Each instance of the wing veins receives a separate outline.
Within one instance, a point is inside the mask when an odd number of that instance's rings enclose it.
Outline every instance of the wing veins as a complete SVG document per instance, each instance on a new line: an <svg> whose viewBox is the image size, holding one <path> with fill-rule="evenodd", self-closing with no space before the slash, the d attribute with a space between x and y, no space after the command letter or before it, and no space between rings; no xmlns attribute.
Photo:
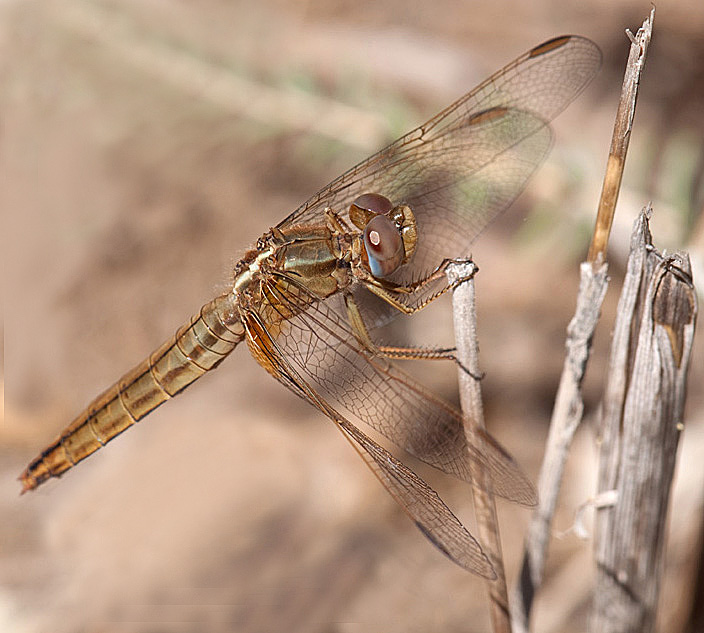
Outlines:
<svg viewBox="0 0 704 633"><path fill-rule="evenodd" d="M471 466L467 460L472 459L491 473L492 492L510 500L526 505L535 504L535 492L531 484L511 457L490 435L480 430L470 439L477 444L471 443L465 434L463 416L453 407L437 397L388 360L373 354L361 345L345 320L328 306L314 301L306 301L307 309L292 319L298 327L319 343L315 352L327 355L324 360L331 368L336 362L343 361L349 376L356 377L360 384L371 387L370 392L375 393L374 384L382 385L392 393L394 403L404 403L420 415L426 414L425 421L397 417L396 422L401 428L387 420L355 410L343 394L334 394L336 383L315 376L302 360L297 359L298 353L284 352L306 374L342 403L344 407L366 424L380 433L395 445L435 468L469 482L473 482ZM271 284L270 292L275 293L279 301L288 303L297 310L300 306L297 300L279 284ZM277 270L275 275L295 287L300 294L311 296L297 280ZM389 392L378 398L377 402L389 401ZM323 339L321 333L327 334L336 344L331 344ZM352 353L349 359L340 351L340 347ZM361 369L353 360L360 359L363 364ZM371 370L373 376L366 376L364 368ZM399 432L411 433L404 438ZM435 426L431 428L426 427L432 422Z"/></svg>
<svg viewBox="0 0 704 633"><path fill-rule="evenodd" d="M277 379L289 389L312 404L334 422L343 435L361 456L367 466L433 545L452 561L469 571L491 579L496 577L493 567L477 541L432 488L420 477L339 413L307 383L286 359L284 354L266 328L264 321L254 310L248 310L247 317L255 321L259 329L259 336L250 339L277 369ZM257 341L262 341L262 334L266 335L267 342L264 346ZM250 323L244 325L251 336Z"/></svg>

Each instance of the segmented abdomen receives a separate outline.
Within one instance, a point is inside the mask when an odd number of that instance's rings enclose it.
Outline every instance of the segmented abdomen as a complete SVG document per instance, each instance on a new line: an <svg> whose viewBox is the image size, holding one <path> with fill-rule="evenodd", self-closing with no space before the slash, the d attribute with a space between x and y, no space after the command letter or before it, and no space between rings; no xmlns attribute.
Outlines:
<svg viewBox="0 0 704 633"><path fill-rule="evenodd" d="M24 492L33 489L49 478L58 476L96 451L109 441L219 364L244 337L244 330L239 320L232 294L225 294L203 306L200 311L170 339L91 403L25 470L20 477Z"/></svg>

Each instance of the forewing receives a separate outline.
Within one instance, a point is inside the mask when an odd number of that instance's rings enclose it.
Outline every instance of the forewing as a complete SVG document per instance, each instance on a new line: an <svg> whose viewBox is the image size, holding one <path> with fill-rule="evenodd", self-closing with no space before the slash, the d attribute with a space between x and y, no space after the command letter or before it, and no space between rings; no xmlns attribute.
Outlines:
<svg viewBox="0 0 704 633"><path fill-rule="evenodd" d="M264 323L276 321L276 310L288 315L270 332L283 357L318 393L335 407L341 407L346 417L363 422L380 433L401 448L434 467L467 481L472 481L472 461L490 472L493 493L524 505L533 505L537 499L533 486L510 455L488 434L478 431L468 443L461 415L455 408L438 398L386 359L374 353L357 340L344 315L327 301L319 302L294 280L279 273L270 273L269 279L264 281L269 302L262 306Z"/></svg>
<svg viewBox="0 0 704 633"><path fill-rule="evenodd" d="M419 226L419 244L412 261L397 272L394 280L402 283L416 279L435 267L445 258L459 258L467 255L470 244L489 222L512 202L547 153L551 135L545 125L582 91L597 71L601 60L599 49L589 40L575 36L565 36L538 46L508 65L430 120L342 175L316 194L281 223L279 227L319 221L326 206L344 215L354 199L364 192L381 193L397 204L407 203L414 210Z"/></svg>

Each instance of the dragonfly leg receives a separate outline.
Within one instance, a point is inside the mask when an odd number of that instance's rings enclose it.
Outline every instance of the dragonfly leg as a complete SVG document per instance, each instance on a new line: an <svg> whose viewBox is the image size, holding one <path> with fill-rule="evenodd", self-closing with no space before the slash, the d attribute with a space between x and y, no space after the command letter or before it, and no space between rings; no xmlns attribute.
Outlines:
<svg viewBox="0 0 704 633"><path fill-rule="evenodd" d="M363 344L365 348L374 353L390 359L403 360L450 360L466 373L476 380L481 380L483 375L477 376L461 363L455 353L457 348L421 348L402 346L394 346L378 345L374 343L364 322L358 307L351 294L345 294L345 301L349 322L358 340Z"/></svg>
<svg viewBox="0 0 704 633"><path fill-rule="evenodd" d="M468 375L475 380L481 380L485 377L483 372L478 375L471 372L456 356L456 348L419 348L400 346L389 346L379 345L376 348L379 353L384 356L391 359L410 360L449 360L453 362L463 371Z"/></svg>
<svg viewBox="0 0 704 633"><path fill-rule="evenodd" d="M444 259L437 268L428 275L407 285L398 284L385 279L379 279L360 268L356 273L366 288L403 313L409 315L421 310L433 301L447 292L474 277L479 268L475 265L470 275L462 277L451 283L446 283L446 270L449 263L469 261L465 260ZM439 281L444 282L438 289L413 304L412 296L420 293L428 286Z"/></svg>
<svg viewBox="0 0 704 633"><path fill-rule="evenodd" d="M345 293L344 298L349 323L356 338L366 349L372 352L377 352L377 347L372 340L366 325L352 294L350 293Z"/></svg>
<svg viewBox="0 0 704 633"><path fill-rule="evenodd" d="M352 230L350 227L338 213L336 213L330 208L325 208L325 214L328 225L330 227L337 233L348 233Z"/></svg>
<svg viewBox="0 0 704 633"><path fill-rule="evenodd" d="M471 273L462 277L443 288L438 294L433 295L432 299L436 298L448 290L451 290L471 279L475 276L479 269L477 265L470 259L444 259L429 275L406 286L412 292L416 292L423 289L426 286L442 278L446 278L446 270L449 265L453 263L458 264L465 264L472 263ZM432 301L431 298L428 302Z"/></svg>

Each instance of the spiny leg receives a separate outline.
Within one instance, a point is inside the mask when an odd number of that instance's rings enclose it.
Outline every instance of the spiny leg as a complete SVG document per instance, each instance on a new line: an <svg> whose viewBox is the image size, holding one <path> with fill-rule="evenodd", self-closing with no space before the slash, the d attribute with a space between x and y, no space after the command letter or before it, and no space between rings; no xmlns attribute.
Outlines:
<svg viewBox="0 0 704 633"><path fill-rule="evenodd" d="M484 377L484 373L477 375L472 372L456 357L456 347L444 348L421 348L401 346L395 346L377 345L376 350L382 355L390 359L405 360L449 360L453 362L463 371L475 380L482 380Z"/></svg>
<svg viewBox="0 0 704 633"><path fill-rule="evenodd" d="M345 303L349 322L359 342L371 352L390 359L405 360L450 360L475 380L481 380L483 375L477 376L461 363L455 353L457 348L421 348L406 346L396 346L378 345L373 342L352 294L345 294Z"/></svg>
<svg viewBox="0 0 704 633"><path fill-rule="evenodd" d="M401 300L401 297L408 297L419 292L432 283L445 278L445 272L448 265L455 262L464 263L472 260L459 260L445 259L435 270L425 277L406 285L401 285L385 279L379 279L362 269L358 269L357 274L366 288L397 309L405 314L410 315L422 309L442 295L474 277L479 268L472 261L473 269L470 274L445 285L435 292L416 304L411 305Z"/></svg>

